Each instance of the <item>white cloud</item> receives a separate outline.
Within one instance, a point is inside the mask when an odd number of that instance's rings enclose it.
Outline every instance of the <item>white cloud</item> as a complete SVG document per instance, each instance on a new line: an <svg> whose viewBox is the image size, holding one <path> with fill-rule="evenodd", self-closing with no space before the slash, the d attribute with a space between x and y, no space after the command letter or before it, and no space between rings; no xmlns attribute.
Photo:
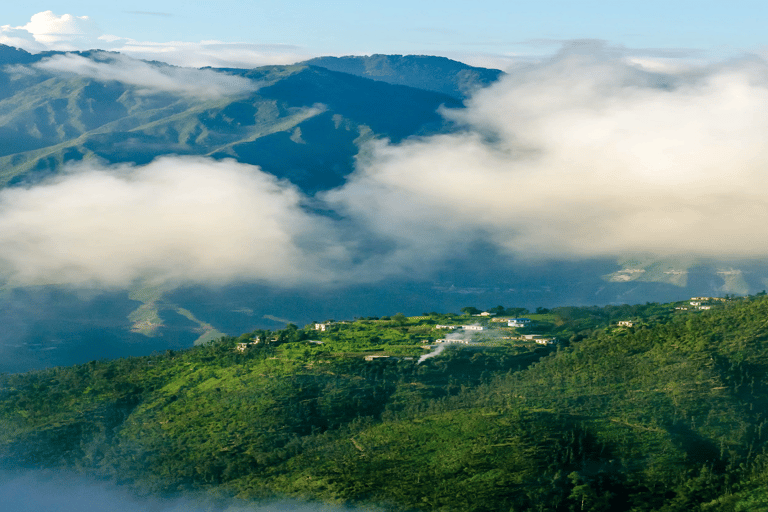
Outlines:
<svg viewBox="0 0 768 512"><path fill-rule="evenodd" d="M25 29L20 27L12 27L8 25L0 26L0 44L23 49L34 53L47 50L48 46L36 41L33 35Z"/></svg>
<svg viewBox="0 0 768 512"><path fill-rule="evenodd" d="M212 284L236 281L258 281L281 285L328 282L337 276L330 271L338 263L345 264L345 255L333 241L335 233L326 219L305 212L302 206L303 197L295 187L253 167L230 161L216 162L208 159L165 157L142 167L82 167L47 183L30 188L8 188L0 191L0 270L12 284L63 283L109 287L125 287L138 280L165 284L196 283Z"/></svg>
<svg viewBox="0 0 768 512"><path fill-rule="evenodd" d="M82 44L91 42L99 33L99 29L88 16L75 16L68 14L57 16L50 10L33 15L29 23L22 27L32 34L36 40L48 45L54 45L77 43Z"/></svg>
<svg viewBox="0 0 768 512"><path fill-rule="evenodd" d="M768 132L768 64L761 58L655 73L628 62L623 52L594 47L565 51L547 62L522 66L496 84L475 94L466 109L444 113L465 127L463 133L415 139L396 145L378 141L343 189L330 192L326 198L347 214L365 223L370 230L397 243L401 261L434 258L460 249L465 241L484 237L520 257L571 258L645 253L668 256L693 255L704 257L763 257L768 254L768 238L763 227L768 223L768 151L765 144Z"/></svg>
<svg viewBox="0 0 768 512"><path fill-rule="evenodd" d="M156 60L179 66L194 67L217 67L250 68L266 65L288 65L318 56L296 46L284 44L229 43L217 41L186 42L182 41L159 42L139 41L117 35L103 34L89 16L57 15L49 10L32 16L30 22L20 27L0 26L0 43L34 52L49 50L59 50L66 51L99 49L119 52L137 59Z"/></svg>
<svg viewBox="0 0 768 512"><path fill-rule="evenodd" d="M20 27L11 27L7 25L0 27L0 43L16 46L33 51L39 51L43 49L58 50L65 50L90 49L97 40L100 31L93 21L87 16L75 16L68 14L59 16L50 11L45 11L33 15L29 23Z"/></svg>
<svg viewBox="0 0 768 512"><path fill-rule="evenodd" d="M115 39L107 46L112 50L140 59L161 61L174 65L192 67L241 68L247 69L267 65L289 65L318 56L299 47L291 45L271 44L230 43L215 41L187 42L143 42L125 39Z"/></svg>
<svg viewBox="0 0 768 512"><path fill-rule="evenodd" d="M258 85L245 78L207 70L155 65L118 54L111 54L100 52L88 58L75 54L56 55L36 63L34 67L48 72L80 75L101 81L116 81L135 86L146 92L171 92L184 95L215 98L222 96L255 91Z"/></svg>

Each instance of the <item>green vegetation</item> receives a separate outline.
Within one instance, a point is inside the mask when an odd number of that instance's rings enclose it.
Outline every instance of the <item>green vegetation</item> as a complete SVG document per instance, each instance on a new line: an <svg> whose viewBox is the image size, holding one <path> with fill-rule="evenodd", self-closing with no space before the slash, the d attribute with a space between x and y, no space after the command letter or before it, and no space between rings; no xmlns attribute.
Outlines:
<svg viewBox="0 0 768 512"><path fill-rule="evenodd" d="M411 135L444 131L443 121L437 111L440 106L461 107L460 100L437 92L397 86L305 65L219 70L252 80L259 90L215 98L196 97L184 94L148 91L141 87L116 81L103 82L76 75L66 76L34 68L7 67L0 69L0 186L36 182L60 171L64 164L79 161L146 164L162 155L189 155L236 159L243 163L258 165L266 172L289 180L309 193L338 186L351 171L361 144L375 137L386 137L396 141ZM0 60L16 59L20 65L46 57L4 52ZM445 73L459 79L460 67Z"/></svg>
<svg viewBox="0 0 768 512"><path fill-rule="evenodd" d="M764 481L768 475L768 383L768 298L762 296L721 301L708 311L674 309L678 304L542 309L526 316L535 324L514 330L490 317L429 313L415 318L398 315L248 333L237 338L227 337L187 350L0 377L0 459L5 465L65 467L105 476L152 493L200 489L252 499L287 496L332 503L374 505L392 510L490 511L528 510L581 511L737 511L768 510ZM418 362L426 346L454 331L436 326L476 324L486 329L471 335L484 343L449 346L438 355ZM528 332L559 338L560 344L543 346L519 337ZM526 312L498 306L494 313ZM633 327L618 327L618 321L633 321Z"/></svg>

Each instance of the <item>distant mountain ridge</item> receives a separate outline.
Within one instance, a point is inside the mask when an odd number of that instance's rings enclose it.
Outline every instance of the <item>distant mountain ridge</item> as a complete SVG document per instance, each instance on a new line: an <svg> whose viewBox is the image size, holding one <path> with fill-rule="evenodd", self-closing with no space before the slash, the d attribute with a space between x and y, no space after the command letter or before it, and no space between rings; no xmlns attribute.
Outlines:
<svg viewBox="0 0 768 512"><path fill-rule="evenodd" d="M199 98L165 91L147 92L139 87L114 80L98 80L82 75L50 72L37 64L47 58L71 55L98 62L111 59L106 52L44 52L35 54L0 44L0 184L29 184L56 172L66 162L97 158L106 162L144 164L163 154L193 155L229 158L258 166L279 177L289 179L309 193L338 186L353 169L354 158L361 144L372 138L387 138L395 142L414 135L426 135L448 131L451 125L437 112L440 107L461 108L463 99L472 91L491 84L502 75L502 71L469 66L443 57L405 55L375 55L368 57L324 57L289 66L268 66L252 69L218 69L214 71L247 78L261 85L258 91L237 97ZM152 62L145 65L162 68L168 65ZM295 142L300 131L302 144Z"/></svg>
<svg viewBox="0 0 768 512"><path fill-rule="evenodd" d="M397 142L409 136L446 131L446 122L437 112L439 107L461 108L458 98L430 90L391 84L309 65L269 66L253 69L222 69L216 71L246 78L261 86L256 92L217 98L201 98L164 91L148 92L139 87L116 81L101 81L79 75L54 73L35 67L25 74L16 67L44 58L7 47L0 47L0 57L6 65L0 74L0 184L32 183L55 172L66 162L96 158L109 163L146 163L164 154L209 156L215 158L234 158L240 162L255 165L279 177L286 178L309 193L338 186L353 169L354 158L363 142L381 136ZM94 60L93 52L80 52L75 55Z"/></svg>
<svg viewBox="0 0 768 512"><path fill-rule="evenodd" d="M0 45L0 65L17 64L24 64L32 62L36 60L36 56L24 50L4 45Z"/></svg>
<svg viewBox="0 0 768 512"><path fill-rule="evenodd" d="M368 56L320 57L302 62L305 64L394 84L401 85L439 92L460 99L467 98L474 90L487 86L500 78L504 73L500 70L475 67L443 57L420 55L389 55L376 54Z"/></svg>

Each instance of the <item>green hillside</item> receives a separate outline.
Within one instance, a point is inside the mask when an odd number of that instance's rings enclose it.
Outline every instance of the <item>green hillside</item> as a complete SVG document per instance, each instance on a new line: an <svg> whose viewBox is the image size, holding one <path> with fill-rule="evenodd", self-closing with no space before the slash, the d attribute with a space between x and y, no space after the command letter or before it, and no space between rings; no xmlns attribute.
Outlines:
<svg viewBox="0 0 768 512"><path fill-rule="evenodd" d="M265 171L290 180L308 192L338 186L351 171L361 143L378 136L398 140L416 134L434 133L445 129L437 110L440 106L459 107L461 102L445 94L385 83L305 65L270 66L249 70L232 69L218 71L247 78L259 86L256 92L224 96L213 99L168 92L150 92L138 86L115 81L97 81L83 76L54 74L35 68L20 68L28 54L9 52L7 59L16 58L20 64L3 68L0 77L4 92L0 98L0 186L34 182L60 171L63 163L92 159L113 163L128 162L144 164L163 154L194 155L236 159L240 162L262 166Z"/></svg>
<svg viewBox="0 0 768 512"><path fill-rule="evenodd" d="M528 315L533 325L514 329L488 318L431 313L418 317L371 318L325 324L324 330L290 325L281 331L258 331L184 350L2 377L0 399L0 453L5 466L73 468L153 492L200 489L252 499L286 496L332 503L379 506L389 510L557 510L625 511L768 510L765 486L768 343L768 297L714 301L710 310L676 309L684 304L543 309ZM434 341L461 332L436 325L483 325L483 331L463 330L463 343L444 344ZM443 352L420 362L419 357L443 345ZM557 343L524 339L533 333ZM526 314L498 307L498 313Z"/></svg>

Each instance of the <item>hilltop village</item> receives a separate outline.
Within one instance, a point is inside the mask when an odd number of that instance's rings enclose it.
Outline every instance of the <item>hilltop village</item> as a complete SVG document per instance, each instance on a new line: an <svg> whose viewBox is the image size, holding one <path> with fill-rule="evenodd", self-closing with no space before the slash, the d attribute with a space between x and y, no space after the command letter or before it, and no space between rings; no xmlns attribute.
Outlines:
<svg viewBox="0 0 768 512"><path fill-rule="evenodd" d="M607 319L569 318L574 308L537 309L533 314L523 308L506 308L498 306L487 312L473 307L465 307L462 314L446 314L432 313L409 317L402 314L386 317L357 318L351 321L335 321L313 322L302 329L292 326L298 340L317 349L340 351L348 356L356 354L368 362L387 358L423 362L423 351L443 350L447 345L475 349L512 348L530 350L543 346L552 348L579 338L581 332L598 327L609 329L639 328L647 324L641 315L628 314L620 319L612 318ZM693 297L689 300L666 305L651 305L650 309L669 314L704 311L723 306L731 299L719 297ZM284 342L285 338L267 331L256 331L253 337L237 343L234 350L243 353L250 349ZM508 316L507 312L528 316Z"/></svg>

